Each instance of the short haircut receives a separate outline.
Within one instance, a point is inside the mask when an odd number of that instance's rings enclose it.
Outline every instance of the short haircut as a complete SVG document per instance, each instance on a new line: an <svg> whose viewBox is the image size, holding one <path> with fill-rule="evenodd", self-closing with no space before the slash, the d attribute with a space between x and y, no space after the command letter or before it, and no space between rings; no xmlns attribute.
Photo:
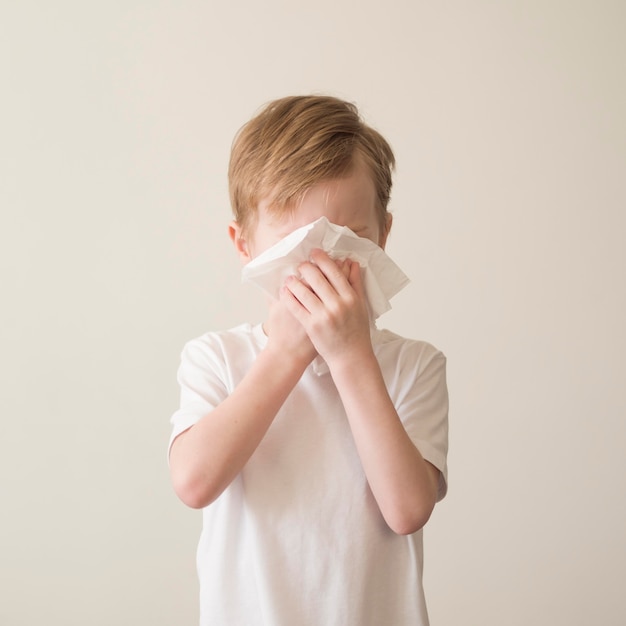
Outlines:
<svg viewBox="0 0 626 626"><path fill-rule="evenodd" d="M244 230L250 225L262 200L268 200L270 210L278 214L296 206L306 191L317 183L348 176L359 157L370 170L376 191L378 216L381 228L385 227L395 159L391 147L381 134L363 122L355 104L330 96L293 96L272 101L238 131L233 143L228 173L231 205L236 220Z"/></svg>

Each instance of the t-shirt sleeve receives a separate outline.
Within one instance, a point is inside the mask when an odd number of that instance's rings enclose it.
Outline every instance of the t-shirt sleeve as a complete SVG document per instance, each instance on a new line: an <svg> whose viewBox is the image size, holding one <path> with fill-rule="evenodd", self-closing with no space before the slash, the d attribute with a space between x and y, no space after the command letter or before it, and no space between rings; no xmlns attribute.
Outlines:
<svg viewBox="0 0 626 626"><path fill-rule="evenodd" d="M188 342L183 349L177 375L177 379L180 387L180 407L171 417L172 430L168 447L168 455L172 444L176 437L191 427L201 418L218 406L228 396L227 379L225 372L224 362L217 345L213 345L209 337L205 336Z"/></svg>
<svg viewBox="0 0 626 626"><path fill-rule="evenodd" d="M396 409L408 434L424 458L440 470L440 478L437 501L441 500L446 495L448 482L447 460L448 444L448 410L449 404L446 377L446 356L428 344L417 345L412 346L404 356L401 366L401 377L402 381L396 403Z"/></svg>

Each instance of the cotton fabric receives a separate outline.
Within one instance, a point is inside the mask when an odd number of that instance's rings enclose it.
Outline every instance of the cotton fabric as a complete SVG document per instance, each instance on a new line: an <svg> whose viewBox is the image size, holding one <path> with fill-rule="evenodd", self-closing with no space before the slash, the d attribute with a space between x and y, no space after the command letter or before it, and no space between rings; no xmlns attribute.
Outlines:
<svg viewBox="0 0 626 626"><path fill-rule="evenodd" d="M217 500L203 510L203 527L196 555L200 586L200 626L410 626L427 626L428 620L422 585L423 550L421 530L409 536L397 535L387 527L368 486L340 398L330 374L316 373L311 364L285 402L266 435L242 471ZM444 355L428 343L404 339L386 330L373 330L373 343L391 398L409 436L425 458L441 471L438 499L444 498L447 488L448 402ZM181 406L172 417L172 440L219 404L235 389L267 342L261 326L245 325L224 332L208 333L188 343L182 353L178 377L181 388Z"/></svg>

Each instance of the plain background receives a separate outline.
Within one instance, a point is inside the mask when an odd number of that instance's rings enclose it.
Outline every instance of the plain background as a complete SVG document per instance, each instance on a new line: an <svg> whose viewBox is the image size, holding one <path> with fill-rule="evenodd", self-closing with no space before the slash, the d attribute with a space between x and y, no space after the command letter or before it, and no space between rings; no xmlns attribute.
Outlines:
<svg viewBox="0 0 626 626"><path fill-rule="evenodd" d="M3 4L0 13L0 125L2 434L0 460L0 624L10 626L192 625L198 619L194 554L201 514L184 507L171 491L166 463L169 418L177 405L176 369L184 341L210 330L262 319L261 299L239 283L239 264L228 240L227 158L234 132L270 99L296 93L329 93L357 102L365 118L391 141L399 162L391 207L396 219L387 250L413 280L379 325L434 343L448 355L451 402L450 490L426 528L425 582L433 626L621 625L625 623L626 537L625 267L626 201L626 5L620 1L445 2L344 0L215 3L184 0L24 1Z"/></svg>

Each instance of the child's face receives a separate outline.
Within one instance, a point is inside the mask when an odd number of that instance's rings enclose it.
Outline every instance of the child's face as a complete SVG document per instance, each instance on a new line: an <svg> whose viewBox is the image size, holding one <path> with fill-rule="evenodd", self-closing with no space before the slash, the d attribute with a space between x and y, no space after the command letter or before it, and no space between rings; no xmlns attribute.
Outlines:
<svg viewBox="0 0 626 626"><path fill-rule="evenodd" d="M254 258L293 231L324 216L332 223L350 228L358 235L369 239L384 248L391 223L390 213L385 228L381 229L376 208L376 192L370 173L363 164L359 164L349 177L319 183L308 190L296 208L281 215L275 215L269 212L265 201L261 201L252 226L244 235L236 221L230 224L230 235L244 264Z"/></svg>

